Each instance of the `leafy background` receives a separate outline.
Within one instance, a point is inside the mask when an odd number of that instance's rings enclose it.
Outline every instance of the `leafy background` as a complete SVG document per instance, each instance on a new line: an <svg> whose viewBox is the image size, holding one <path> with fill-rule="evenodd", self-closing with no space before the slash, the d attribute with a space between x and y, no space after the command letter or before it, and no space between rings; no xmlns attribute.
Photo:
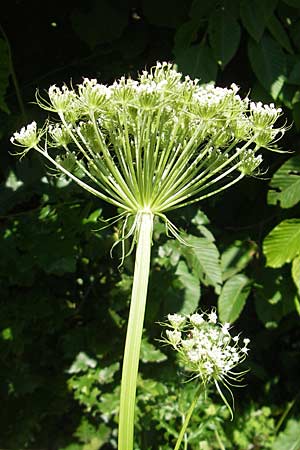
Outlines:
<svg viewBox="0 0 300 450"><path fill-rule="evenodd" d="M115 448L120 374L134 260L130 256L119 269L119 248L110 257L110 249L118 237L118 226L105 228L105 220L116 213L114 209L87 195L71 183L50 176L39 158L33 154L20 161L11 155L10 135L27 121L43 119L43 113L32 103L37 87L41 92L51 84L78 83L84 75L109 83L122 75L133 75L160 60L174 61L184 74L223 86L238 83L242 93L257 101L274 102L283 108L285 119L290 127L280 146L289 153L268 153L265 157L266 173L255 179L246 179L237 187L199 205L177 211L171 218L186 234L193 247L185 247L166 237L161 223L155 224L155 242L152 253L152 269L138 386L136 449L168 449L172 447L195 389L195 383L187 383L173 355L157 341L162 333L158 324L170 312L190 313L200 308L217 307L221 320L234 322L235 330L251 338L251 353L248 364L247 386L236 392L235 420L230 423L227 411L213 392L200 403L193 418L188 438L190 449L220 449L220 439L227 449L261 449L288 450L300 448L299 372L300 368L300 153L300 0L114 0L98 0L38 3L33 1L15 0L3 4L1 12L0 54L0 230L1 234L0 259L0 397L0 447L9 449L90 450Z"/></svg>

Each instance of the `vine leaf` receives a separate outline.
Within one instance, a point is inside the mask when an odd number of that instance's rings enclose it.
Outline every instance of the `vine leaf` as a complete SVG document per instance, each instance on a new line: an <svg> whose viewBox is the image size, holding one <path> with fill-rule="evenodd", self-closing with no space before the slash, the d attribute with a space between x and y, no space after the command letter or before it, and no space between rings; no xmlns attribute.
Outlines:
<svg viewBox="0 0 300 450"><path fill-rule="evenodd" d="M267 260L267 266L275 268L281 267L283 265L292 261L300 252L300 219L287 219L278 224L265 238L263 244L263 251Z"/></svg>
<svg viewBox="0 0 300 450"><path fill-rule="evenodd" d="M300 200L300 156L296 156L291 158L282 165L274 174L270 183L270 188L267 199L268 204L274 205L279 201L281 208L290 208L297 204Z"/></svg>
<svg viewBox="0 0 300 450"><path fill-rule="evenodd" d="M223 287L220 295L218 301L218 309L219 315L221 322L227 322L232 323L238 318L242 311L245 304L247 298L250 292L250 281L248 277L243 274L234 275L234 276L227 280Z"/></svg>

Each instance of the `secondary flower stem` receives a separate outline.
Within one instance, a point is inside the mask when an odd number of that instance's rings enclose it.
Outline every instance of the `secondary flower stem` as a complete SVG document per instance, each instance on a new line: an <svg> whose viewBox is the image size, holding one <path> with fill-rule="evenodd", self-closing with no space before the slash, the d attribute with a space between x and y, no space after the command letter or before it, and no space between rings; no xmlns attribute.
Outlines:
<svg viewBox="0 0 300 450"><path fill-rule="evenodd" d="M153 214L147 211L143 211L139 213L136 257L132 293L128 324L125 347L122 374L120 404L118 441L118 450L132 450L134 441L134 420L136 389L140 350L144 319L149 275L153 224Z"/></svg>
<svg viewBox="0 0 300 450"><path fill-rule="evenodd" d="M196 393L189 409L182 427L175 446L174 450L179 450L181 444L185 434L187 428L191 417L198 400L203 389L202 383L198 389Z"/></svg>

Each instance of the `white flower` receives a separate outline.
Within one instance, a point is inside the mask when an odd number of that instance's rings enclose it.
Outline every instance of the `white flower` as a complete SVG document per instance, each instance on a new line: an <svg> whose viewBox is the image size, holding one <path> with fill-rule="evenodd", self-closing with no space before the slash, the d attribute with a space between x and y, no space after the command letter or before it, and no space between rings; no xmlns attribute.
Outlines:
<svg viewBox="0 0 300 450"><path fill-rule="evenodd" d="M37 124L34 120L33 122L29 124L25 127L26 126L22 127L20 131L14 133L10 140L13 144L28 148L29 149L35 147L38 143L40 139L40 133L37 132Z"/></svg>
<svg viewBox="0 0 300 450"><path fill-rule="evenodd" d="M208 318L210 323L212 323L216 324L217 322L218 317L216 313L214 312L216 311L212 311L212 312L208 314Z"/></svg>
<svg viewBox="0 0 300 450"><path fill-rule="evenodd" d="M178 329L185 323L186 319L184 316L177 314L168 314L168 320L174 329Z"/></svg>

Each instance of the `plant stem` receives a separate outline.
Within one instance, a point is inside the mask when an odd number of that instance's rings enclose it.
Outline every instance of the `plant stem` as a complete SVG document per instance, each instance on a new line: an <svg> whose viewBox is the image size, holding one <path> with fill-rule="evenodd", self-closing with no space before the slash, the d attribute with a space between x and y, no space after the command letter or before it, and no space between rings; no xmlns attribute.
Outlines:
<svg viewBox="0 0 300 450"><path fill-rule="evenodd" d="M118 442L118 450L132 450L134 439L134 420L136 389L140 350L142 335L147 293L148 282L150 267L151 246L153 226L153 213L146 211L140 211L139 218L135 266L131 301L128 324L124 354L122 374L120 402Z"/></svg>
<svg viewBox="0 0 300 450"><path fill-rule="evenodd" d="M191 417L193 412L201 393L203 388L201 383L196 393L189 409L182 427L175 446L174 450L179 450L181 444L185 434L187 428Z"/></svg>

